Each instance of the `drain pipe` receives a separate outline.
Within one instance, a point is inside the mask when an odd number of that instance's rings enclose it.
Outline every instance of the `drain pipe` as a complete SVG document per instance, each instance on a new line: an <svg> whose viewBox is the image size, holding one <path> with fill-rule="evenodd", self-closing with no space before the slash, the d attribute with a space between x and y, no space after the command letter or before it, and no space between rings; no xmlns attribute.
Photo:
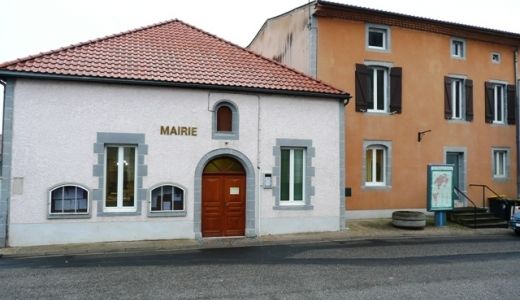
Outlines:
<svg viewBox="0 0 520 300"><path fill-rule="evenodd" d="M5 174L3 169L4 165L3 153L7 147L4 147L3 142L5 135L5 127L6 118L5 103L6 95L8 87L7 82L0 78L0 84L3 88L3 93L0 94L1 100L2 100L0 104L3 105L2 120L2 128L0 132L2 133L2 139L0 140L2 151L0 154L2 156L2 160L0 164L2 177L0 177L0 219L5 219L0 225L5 227L0 233L0 248L4 248L7 247L8 236L9 218L9 196L5 190L8 190L4 187L11 183L9 179L7 183L3 182L7 179L3 177L7 174ZM1 202L4 201L4 195L5 197L5 202L3 206ZM9 174L10 177L10 171Z"/></svg>
<svg viewBox="0 0 520 300"><path fill-rule="evenodd" d="M261 170L261 138L262 131L261 130L261 99L260 95L257 95L257 184L258 188L257 189L257 194L255 206L255 213L258 218L257 221L257 226L258 226L256 235L259 236L261 232L261 217L262 219L261 211L262 185L263 182L261 176L262 175Z"/></svg>
<svg viewBox="0 0 520 300"><path fill-rule="evenodd" d="M516 89L515 109L516 137L516 164L517 172L516 170L517 180L517 198L520 198L520 140L520 126L519 122L520 120L519 116L520 112L520 80L518 76L519 74L518 58L519 54L519 50L518 46L514 52L514 78Z"/></svg>

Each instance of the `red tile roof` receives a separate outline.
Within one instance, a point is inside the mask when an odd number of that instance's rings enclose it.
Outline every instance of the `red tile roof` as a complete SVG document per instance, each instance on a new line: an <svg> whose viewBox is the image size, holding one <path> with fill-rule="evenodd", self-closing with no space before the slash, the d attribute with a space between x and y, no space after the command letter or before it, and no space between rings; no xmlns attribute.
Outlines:
<svg viewBox="0 0 520 300"><path fill-rule="evenodd" d="M269 90L291 93L326 94L344 99L348 94L287 67L270 60L178 20L173 20L71 46L10 62L0 64L0 74L8 72L16 77L16 72L33 73L49 75L74 76L128 80L151 81L180 84L233 88Z"/></svg>

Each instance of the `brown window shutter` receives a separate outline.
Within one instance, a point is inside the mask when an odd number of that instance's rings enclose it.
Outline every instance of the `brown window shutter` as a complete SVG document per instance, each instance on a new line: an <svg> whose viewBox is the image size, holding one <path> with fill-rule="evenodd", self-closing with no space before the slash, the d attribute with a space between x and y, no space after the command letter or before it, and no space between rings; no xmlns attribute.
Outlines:
<svg viewBox="0 0 520 300"><path fill-rule="evenodd" d="M368 107L367 100L369 96L368 93L369 75L369 71L368 67L362 64L356 64L355 81L356 81L355 86L355 98L356 102L355 109L358 112L366 112Z"/></svg>
<svg viewBox="0 0 520 300"><path fill-rule="evenodd" d="M466 121L473 121L473 115L474 117L473 110L473 81L470 79L466 79L465 82L465 98L466 102L465 117Z"/></svg>
<svg viewBox="0 0 520 300"><path fill-rule="evenodd" d="M452 102L451 85L452 79L449 77L444 77L444 88L445 92L444 111L444 115L445 119L451 119L452 117Z"/></svg>
<svg viewBox="0 0 520 300"><path fill-rule="evenodd" d="M485 82L485 122L488 123L492 123L494 118L494 108L493 103L494 95L493 84L489 82Z"/></svg>
<svg viewBox="0 0 520 300"><path fill-rule="evenodd" d="M516 90L514 85L507 85L507 120L508 124L516 124L516 104L515 106L516 100Z"/></svg>
<svg viewBox="0 0 520 300"><path fill-rule="evenodd" d="M231 132L232 130L232 113L231 109L227 106L220 106L217 111L217 131L222 132Z"/></svg>
<svg viewBox="0 0 520 300"><path fill-rule="evenodd" d="M395 67L390 69L390 113L401 113L402 111L402 67Z"/></svg>

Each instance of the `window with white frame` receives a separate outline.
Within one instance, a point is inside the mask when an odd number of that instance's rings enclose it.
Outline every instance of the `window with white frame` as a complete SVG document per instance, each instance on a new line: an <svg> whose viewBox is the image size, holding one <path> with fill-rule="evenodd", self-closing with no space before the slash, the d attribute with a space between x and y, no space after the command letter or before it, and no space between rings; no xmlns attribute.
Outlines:
<svg viewBox="0 0 520 300"><path fill-rule="evenodd" d="M515 106L516 90L514 85L510 85L503 81L485 81L485 110L485 122L488 123L506 125L504 124L512 125L516 124L516 113Z"/></svg>
<svg viewBox="0 0 520 300"><path fill-rule="evenodd" d="M465 58L465 54L466 50L465 40L461 39L455 39L454 37L451 41L451 56L455 58Z"/></svg>
<svg viewBox="0 0 520 300"><path fill-rule="evenodd" d="M389 97L388 92L389 92L388 85L389 79L388 68L384 67L375 66L371 66L367 69L369 70L368 83L368 87L367 112L379 112L384 113L388 112L389 101Z"/></svg>
<svg viewBox="0 0 520 300"><path fill-rule="evenodd" d="M163 185L153 189L150 196L151 201L150 208L151 212L164 212L183 211L185 210L184 197L184 191L183 189L173 185Z"/></svg>
<svg viewBox="0 0 520 300"><path fill-rule="evenodd" d="M493 152L493 177L496 178L507 178L508 152L507 150L503 149L494 149Z"/></svg>
<svg viewBox="0 0 520 300"><path fill-rule="evenodd" d="M450 120L463 120L469 122L473 121L474 114L473 109L473 80L461 76L455 77L449 76L445 76L444 83L445 88L444 115L445 119Z"/></svg>
<svg viewBox="0 0 520 300"><path fill-rule="evenodd" d="M280 189L280 204L304 204L305 194L305 174L306 148L281 148Z"/></svg>
<svg viewBox="0 0 520 300"><path fill-rule="evenodd" d="M401 67L393 67L390 63L384 62L367 61L363 64L356 64L355 79L355 111L362 112L380 113L381 115L396 114L402 113L402 91L403 71Z"/></svg>
<svg viewBox="0 0 520 300"><path fill-rule="evenodd" d="M105 148L106 153L105 154L105 192L104 211L125 211L132 212L136 210L136 204L135 200L136 190L136 147L134 146L110 145Z"/></svg>
<svg viewBox="0 0 520 300"><path fill-rule="evenodd" d="M367 25L367 49L385 50L389 50L389 28L385 26L381 25L380 26L374 25Z"/></svg>
<svg viewBox="0 0 520 300"><path fill-rule="evenodd" d="M50 215L71 214L88 214L89 210L88 201L88 190L80 186L74 185L63 185L55 188L50 191Z"/></svg>
<svg viewBox="0 0 520 300"><path fill-rule="evenodd" d="M366 161L365 165L366 169L365 178L365 186L382 186L386 185L387 158L387 151L386 147L379 145L373 145L367 147L365 153L365 157Z"/></svg>
<svg viewBox="0 0 520 300"><path fill-rule="evenodd" d="M504 124L505 122L505 85L499 84L498 84L493 87L493 123Z"/></svg>
<svg viewBox="0 0 520 300"><path fill-rule="evenodd" d="M499 64L501 61L501 54L497 52L493 52L492 54L491 52L491 61L494 63Z"/></svg>
<svg viewBox="0 0 520 300"><path fill-rule="evenodd" d="M452 108L452 119L460 120L464 119L464 80L462 79L453 79L451 85L451 92L452 98L451 96L452 102L451 101Z"/></svg>

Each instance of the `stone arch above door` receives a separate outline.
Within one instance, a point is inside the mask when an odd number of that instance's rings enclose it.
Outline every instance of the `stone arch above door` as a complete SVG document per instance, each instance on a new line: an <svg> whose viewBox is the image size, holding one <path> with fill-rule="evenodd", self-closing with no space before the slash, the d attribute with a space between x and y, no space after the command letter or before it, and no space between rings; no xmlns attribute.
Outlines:
<svg viewBox="0 0 520 300"><path fill-rule="evenodd" d="M241 152L233 149L223 148L210 151L199 160L195 170L194 195L194 233L196 239L202 239L201 226L202 192L202 177L204 168L208 163L216 158L226 156L232 157L241 163L246 173L246 218L245 235L248 237L256 237L256 228L255 189L255 170L249 159Z"/></svg>

